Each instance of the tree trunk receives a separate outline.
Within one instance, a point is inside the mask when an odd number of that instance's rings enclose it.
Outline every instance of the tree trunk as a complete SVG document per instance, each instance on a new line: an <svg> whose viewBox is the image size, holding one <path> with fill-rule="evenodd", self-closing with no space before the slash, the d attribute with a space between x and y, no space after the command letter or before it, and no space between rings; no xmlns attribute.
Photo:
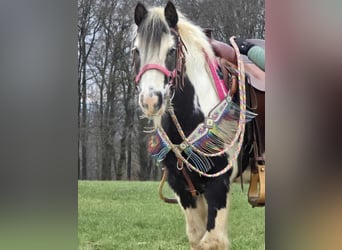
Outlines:
<svg viewBox="0 0 342 250"><path fill-rule="evenodd" d="M128 121L128 133L126 151L127 149L127 179L130 180L131 180L132 163L132 137L134 126L133 128L134 122L135 109L132 106L132 104L134 100L134 89L131 84L130 86L129 84L128 93L129 98L127 101L126 105L128 113L127 115Z"/></svg>
<svg viewBox="0 0 342 250"><path fill-rule="evenodd" d="M84 48L83 55L84 56L83 60L83 64L82 71L83 71L82 78L82 123L81 130L82 136L81 134L82 142L82 157L81 155L82 161L82 167L81 176L83 180L87 179L87 144L88 138L87 129L87 94L86 73L86 62L85 51L85 47L82 48Z"/></svg>
<svg viewBox="0 0 342 250"><path fill-rule="evenodd" d="M147 125L146 120L139 119L138 125L139 127L140 135L138 138L139 149L138 151L140 167L139 172L139 179L142 180L147 180L149 179L150 171L150 157L148 153L147 146L147 142L149 135L145 134L147 133L142 132L146 126Z"/></svg>
<svg viewBox="0 0 342 250"><path fill-rule="evenodd" d="M78 143L78 178L80 181L81 177L81 163L80 152L80 148L81 142L80 144L81 138L81 112L81 79L79 76L78 83L78 139L77 137Z"/></svg>
<svg viewBox="0 0 342 250"><path fill-rule="evenodd" d="M129 128L127 142L127 174L127 179L130 180L131 180L131 176L132 162L132 151L131 153L132 145L132 141L133 125L130 125Z"/></svg>
<svg viewBox="0 0 342 250"><path fill-rule="evenodd" d="M128 126L124 126L122 137L120 141L120 154L118 163L116 169L116 178L117 180L121 180L123 175L123 169L126 162L126 143L127 131L127 127ZM126 125L126 121L125 124Z"/></svg>
<svg viewBox="0 0 342 250"><path fill-rule="evenodd" d="M101 134L102 136L102 144L103 142L102 151L102 172L101 179L104 180L110 180L112 175L111 172L111 158L109 154L110 150L111 150L110 141L110 134L109 130L110 130L108 122L109 116L109 110L108 103L105 109L104 118L104 120L102 126L103 126Z"/></svg>

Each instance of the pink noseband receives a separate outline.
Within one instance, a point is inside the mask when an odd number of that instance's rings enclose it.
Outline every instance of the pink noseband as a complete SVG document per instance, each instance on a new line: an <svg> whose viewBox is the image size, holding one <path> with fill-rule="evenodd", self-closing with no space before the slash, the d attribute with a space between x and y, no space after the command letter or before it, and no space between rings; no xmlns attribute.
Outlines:
<svg viewBox="0 0 342 250"><path fill-rule="evenodd" d="M168 83L172 83L173 79L176 77L177 73L176 69L175 69L172 71L170 71L166 68L160 65L156 64L146 64L140 71L136 77L135 78L135 83L138 84L139 84L140 81L142 76L146 71L151 70L157 70L161 72L170 79L170 82Z"/></svg>

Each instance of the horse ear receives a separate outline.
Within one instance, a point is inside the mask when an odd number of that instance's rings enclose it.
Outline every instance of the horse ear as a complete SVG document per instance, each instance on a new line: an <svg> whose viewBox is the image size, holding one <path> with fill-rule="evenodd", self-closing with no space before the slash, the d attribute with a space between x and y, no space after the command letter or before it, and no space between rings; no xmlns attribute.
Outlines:
<svg viewBox="0 0 342 250"><path fill-rule="evenodd" d="M142 3L138 2L138 3L135 8L135 12L134 17L136 25L139 26L147 14L147 11L145 7Z"/></svg>
<svg viewBox="0 0 342 250"><path fill-rule="evenodd" d="M166 6L164 12L166 20L168 24L171 28L176 28L176 27L178 20L178 15L176 9L174 5L171 1L169 1Z"/></svg>

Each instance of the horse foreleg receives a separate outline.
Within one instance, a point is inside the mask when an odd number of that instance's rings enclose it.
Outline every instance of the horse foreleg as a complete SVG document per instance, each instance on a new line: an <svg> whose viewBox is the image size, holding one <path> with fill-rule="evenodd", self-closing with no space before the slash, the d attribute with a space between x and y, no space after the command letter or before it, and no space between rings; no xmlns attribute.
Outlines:
<svg viewBox="0 0 342 250"><path fill-rule="evenodd" d="M229 208L229 203L228 192L224 194L224 198L221 193L215 194L214 192L207 195L206 196L207 201L208 205L208 218L206 227L206 231L195 250L227 250L229 245L227 227L228 212ZM224 201L224 204L221 203Z"/></svg>
<svg viewBox="0 0 342 250"><path fill-rule="evenodd" d="M186 231L191 248L192 249L196 249L195 247L197 246L201 239L204 235L206 231L207 217L207 204L203 195L199 195L196 199L195 206L190 206L184 207L182 206L185 217L186 223Z"/></svg>
<svg viewBox="0 0 342 250"><path fill-rule="evenodd" d="M211 230L207 231L206 231L197 248L194 249L199 250L227 250L229 245L227 230L227 226L226 226L228 210L227 208L222 208L218 210L217 211L217 215L215 219L215 228Z"/></svg>

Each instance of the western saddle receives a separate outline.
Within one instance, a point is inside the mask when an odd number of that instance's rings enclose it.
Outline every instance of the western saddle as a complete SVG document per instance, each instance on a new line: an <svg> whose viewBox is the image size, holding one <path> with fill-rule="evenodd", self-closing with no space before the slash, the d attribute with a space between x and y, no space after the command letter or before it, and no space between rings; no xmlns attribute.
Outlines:
<svg viewBox="0 0 342 250"><path fill-rule="evenodd" d="M239 170L239 174L241 177L241 186L242 184L242 172L250 165L251 170L249 190L248 191L248 200L252 207L261 206L265 206L265 162L264 158L265 148L265 72L249 60L247 56L242 55L246 73L246 88L247 108L252 111L257 113L259 115L249 123L246 124L246 129L244 141L238 160ZM234 96L238 89L237 77L238 73L237 68L237 58L234 48L227 44L216 40L213 38L211 29L206 29L204 30L215 53L219 60L225 82L230 90L231 95Z"/></svg>

